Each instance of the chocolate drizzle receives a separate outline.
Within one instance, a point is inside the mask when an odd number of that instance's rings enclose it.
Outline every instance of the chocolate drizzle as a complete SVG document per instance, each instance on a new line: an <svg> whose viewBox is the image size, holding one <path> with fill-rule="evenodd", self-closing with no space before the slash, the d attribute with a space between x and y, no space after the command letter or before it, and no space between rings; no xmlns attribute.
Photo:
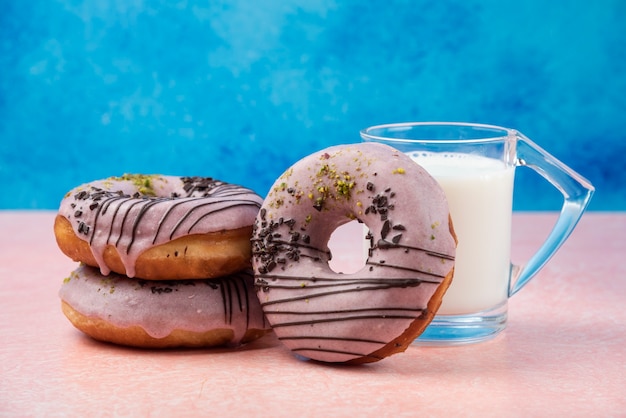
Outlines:
<svg viewBox="0 0 626 418"><path fill-rule="evenodd" d="M307 290L305 293L297 292L296 296L280 299L275 299L266 302L262 302L262 306L265 306L303 300L308 300L323 297L355 292L377 291L389 289L400 288L416 287L425 282L434 283L440 283L418 279L382 279L362 278L355 281L351 279L347 281L337 280L337 284L318 286L307 286ZM303 286L296 286L274 285L266 281L261 285L270 289L274 288L289 289L301 291ZM317 292L316 289L327 287L338 287L341 289L335 290L328 290ZM313 278L310 280L317 280L317 278Z"/></svg>
<svg viewBox="0 0 626 418"><path fill-rule="evenodd" d="M386 345L388 341L358 337L341 332L328 334L324 327L334 324L342 324L339 330L350 329L349 322L367 330L370 321L375 320L380 326L403 323L405 328L416 319L422 318L427 311L427 306L416 306L415 301L406 306L402 306L402 302L395 302L390 299L387 303L367 296L369 292L391 291L402 292L402 289L419 287L425 284L437 286L440 280L384 277L380 278L364 277L357 274L338 278L326 278L318 277L306 278L269 275L256 279L255 285L260 293L261 305L281 341L292 341L292 350L299 352L308 352L313 351L349 354L354 357L367 356ZM358 294L359 305L349 304L345 307L333 309L334 306L345 306L340 301L346 296L353 299ZM281 295L266 301L262 295L269 290L279 290ZM334 344L350 343L352 350L337 350ZM322 341L334 343L330 345L319 343Z"/></svg>

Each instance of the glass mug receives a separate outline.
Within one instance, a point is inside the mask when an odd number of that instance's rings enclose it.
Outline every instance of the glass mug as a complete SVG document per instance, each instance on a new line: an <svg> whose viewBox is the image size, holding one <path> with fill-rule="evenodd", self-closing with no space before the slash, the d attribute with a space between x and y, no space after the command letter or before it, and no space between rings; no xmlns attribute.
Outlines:
<svg viewBox="0 0 626 418"><path fill-rule="evenodd" d="M590 201L594 188L588 181L545 151L524 135L512 129L489 125L467 123L419 122L372 126L361 131L362 141L387 144L407 154L422 166L440 183L446 194L458 242L454 278L434 319L415 343L425 345L449 345L479 342L495 337L506 327L508 298L520 290L550 259L570 235ZM512 205L515 167L529 167L539 173L564 195L564 202L559 216L551 232L542 245L524 266L513 265L510 260Z"/></svg>

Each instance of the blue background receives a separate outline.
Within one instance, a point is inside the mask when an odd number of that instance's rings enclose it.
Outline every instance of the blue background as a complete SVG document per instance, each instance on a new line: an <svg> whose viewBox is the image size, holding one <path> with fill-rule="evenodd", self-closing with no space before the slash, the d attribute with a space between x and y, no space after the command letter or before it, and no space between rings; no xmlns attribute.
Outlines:
<svg viewBox="0 0 626 418"><path fill-rule="evenodd" d="M29 208L55 209L66 191L81 183L126 172L204 175L246 185L264 195L277 176L299 158L329 145L359 141L358 131L371 124L424 120L468 121L503 125L520 130L590 180L598 188L590 209L626 211L626 2L622 0L574 1L557 0L489 1L466 0L372 1L355 0L173 1L123 0L109 1L31 0L3 2L0 20L0 174L4 180L0 209ZM514 208L524 210L558 209L561 197L529 170L518 170Z"/></svg>

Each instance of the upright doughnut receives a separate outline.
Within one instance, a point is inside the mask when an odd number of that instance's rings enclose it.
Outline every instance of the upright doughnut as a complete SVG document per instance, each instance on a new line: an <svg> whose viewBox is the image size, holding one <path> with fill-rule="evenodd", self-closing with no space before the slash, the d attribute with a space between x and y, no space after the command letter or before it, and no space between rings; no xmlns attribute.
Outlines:
<svg viewBox="0 0 626 418"><path fill-rule="evenodd" d="M54 231L60 249L73 260L99 267L104 276L112 271L132 277L154 280L185 279L219 277L250 267L252 225L263 199L250 189L208 178L149 175L124 175L82 185L68 192L62 201L55 222Z"/></svg>
<svg viewBox="0 0 626 418"><path fill-rule="evenodd" d="M264 311L278 338L289 348L305 357L321 361L360 363L373 362L406 349L431 321L453 276L456 241L444 192L434 179L406 155L386 145L370 143L329 147L300 160L277 179L265 200L255 222L253 240L253 262L258 296ZM337 274L327 265L331 255L327 245L331 234L337 227L352 220L363 222L369 229L368 240L369 256L362 270L352 274Z"/></svg>
<svg viewBox="0 0 626 418"><path fill-rule="evenodd" d="M75 327L95 339L123 345L145 348L193 347L209 347L223 345L237 345L257 339L271 330L265 321L257 298L254 293L252 272L247 270L222 278L199 280L153 281L129 278L113 273L103 277L96 268L81 265L66 278L59 292L62 302L62 310Z"/></svg>

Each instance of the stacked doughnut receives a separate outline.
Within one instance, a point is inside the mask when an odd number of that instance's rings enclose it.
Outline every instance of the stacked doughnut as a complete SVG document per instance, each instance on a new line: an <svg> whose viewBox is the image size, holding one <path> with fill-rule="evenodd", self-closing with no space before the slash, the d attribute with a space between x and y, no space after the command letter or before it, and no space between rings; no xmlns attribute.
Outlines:
<svg viewBox="0 0 626 418"><path fill-rule="evenodd" d="M130 346L149 348L184 347L205 347L242 344L258 338L270 331L254 291L254 279L250 269L252 224L264 200L250 189L208 178L153 175L125 175L96 181L79 186L68 192L62 201L54 225L55 236L61 252L81 264L64 281L59 293L63 312L74 326L95 339Z"/></svg>

